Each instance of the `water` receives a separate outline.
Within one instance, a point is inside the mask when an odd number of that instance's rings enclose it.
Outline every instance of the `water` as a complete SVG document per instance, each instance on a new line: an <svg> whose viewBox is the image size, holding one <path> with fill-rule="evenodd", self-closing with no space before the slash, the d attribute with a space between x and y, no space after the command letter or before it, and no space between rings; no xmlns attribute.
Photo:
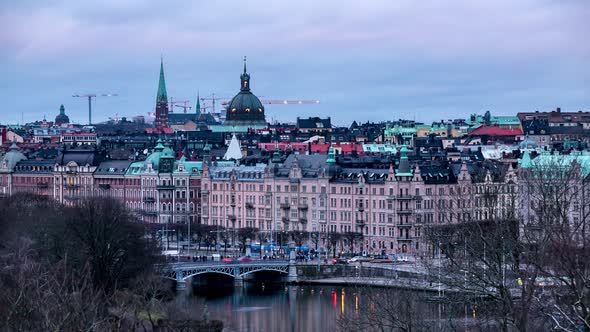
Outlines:
<svg viewBox="0 0 590 332"><path fill-rule="evenodd" d="M195 295L182 294L177 299L195 318L202 319L205 303L209 314L209 318L223 321L225 332L276 331L317 331L326 332L348 330L353 330L352 327L342 328L344 324L340 317L348 317L351 321L357 321L359 316L377 316L381 313L380 309L387 307L400 309L399 318L433 323L438 315L438 304L425 300L433 294L389 289L328 286L275 285L271 287L267 285L246 283L244 287L234 288L230 286L220 289L214 289L210 287L195 290ZM447 309L443 308L443 314L448 315ZM365 328L364 332L371 330Z"/></svg>

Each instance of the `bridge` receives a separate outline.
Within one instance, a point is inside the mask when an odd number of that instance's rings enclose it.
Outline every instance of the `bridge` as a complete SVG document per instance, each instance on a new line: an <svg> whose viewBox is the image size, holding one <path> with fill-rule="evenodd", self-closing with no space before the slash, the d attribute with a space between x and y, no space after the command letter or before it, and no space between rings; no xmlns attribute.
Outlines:
<svg viewBox="0 0 590 332"><path fill-rule="evenodd" d="M176 286L178 290L185 289L187 282L193 277L201 274L210 273L214 273L226 275L234 278L236 285L241 285L245 276L252 273L267 271L279 272L286 275L288 281L294 281L296 278L296 270L293 262L289 261L279 261L261 260L242 263L223 263L219 262L199 263L176 263L168 265L164 270L164 277L171 279L176 281Z"/></svg>

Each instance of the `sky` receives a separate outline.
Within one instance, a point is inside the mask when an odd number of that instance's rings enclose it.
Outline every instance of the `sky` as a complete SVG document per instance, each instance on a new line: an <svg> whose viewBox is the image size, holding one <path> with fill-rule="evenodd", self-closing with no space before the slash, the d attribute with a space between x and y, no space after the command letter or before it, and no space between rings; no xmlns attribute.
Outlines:
<svg viewBox="0 0 590 332"><path fill-rule="evenodd" d="M55 117L63 103L72 121L87 123L87 101L71 95L86 93L114 93L119 96L97 98L93 105L93 119L97 122L113 117L144 115L154 110L161 55L164 61L168 97L193 103L198 91L202 97L215 95L230 98L238 92L243 56L247 56L252 91L262 99L320 100L319 105L266 105L267 120L295 121L297 117L330 116L335 125L348 125L353 121L382 121L403 118L426 122L466 117L489 110L495 115L513 115L521 111L548 111L560 106L563 111L590 110L590 0L504 0L482 1L462 0L306 1L141 1L137 0L39 1L0 1L0 97L2 101L0 123L18 123Z"/></svg>

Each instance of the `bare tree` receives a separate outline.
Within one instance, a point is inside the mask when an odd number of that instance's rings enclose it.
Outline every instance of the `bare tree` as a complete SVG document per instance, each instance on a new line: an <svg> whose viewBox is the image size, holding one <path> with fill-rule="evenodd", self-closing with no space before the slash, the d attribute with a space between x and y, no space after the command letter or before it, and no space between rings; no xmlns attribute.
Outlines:
<svg viewBox="0 0 590 332"><path fill-rule="evenodd" d="M521 170L521 188L523 199L522 210L523 220L521 228L522 240L528 248L533 248L537 254L526 261L527 265L536 267L544 278L543 283L548 284L535 298L543 312L556 329L566 331L590 331L590 238L588 233L590 229L590 183L588 173L588 165L581 165L578 161L576 152L570 156L559 156L545 153L533 160L531 164Z"/></svg>
<svg viewBox="0 0 590 332"><path fill-rule="evenodd" d="M448 195L439 197L437 201L438 223L429 225L424 232L433 250L433 258L427 266L429 273L435 281L443 285L442 289L450 289L464 295L457 297L446 297L448 301L459 303L467 309L473 307L479 308L479 321L488 320L500 330L507 331L515 328L521 331L528 331L531 320L530 314L536 312L532 299L536 293L535 281L539 273L539 269L529 266L521 266L522 257L537 255L535 251L526 251L520 240L520 221L518 204L519 200L516 176L510 167L493 174L488 170L480 171L480 177L470 177L463 163L456 186L451 186Z"/></svg>
<svg viewBox="0 0 590 332"><path fill-rule="evenodd" d="M437 330L434 317L424 317L432 311L427 308L429 304L427 303L425 294L420 294L392 288L375 288L367 286L356 286L352 292L349 292L345 295L353 298L354 304L353 308L348 309L353 312L346 312L340 315L337 322L339 330L344 331L402 331L406 332L417 331ZM448 324L444 324L445 329Z"/></svg>
<svg viewBox="0 0 590 332"><path fill-rule="evenodd" d="M246 243L249 238L252 242L256 237L259 232L259 228L249 227L244 227L246 228L242 228L238 229L238 240L240 243L240 250L244 255L246 251Z"/></svg>
<svg viewBox="0 0 590 332"><path fill-rule="evenodd" d="M363 238L363 234L360 232L355 232L349 231L351 232L346 232L342 234L342 237L348 246L348 248L349 252L354 253L355 249L354 248L355 243L358 242L362 243Z"/></svg>

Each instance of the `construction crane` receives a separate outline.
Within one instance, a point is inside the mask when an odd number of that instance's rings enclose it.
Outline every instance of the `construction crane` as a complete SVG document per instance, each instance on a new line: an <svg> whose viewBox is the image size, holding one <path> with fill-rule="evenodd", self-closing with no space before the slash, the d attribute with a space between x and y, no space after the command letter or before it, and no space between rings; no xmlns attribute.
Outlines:
<svg viewBox="0 0 590 332"><path fill-rule="evenodd" d="M182 108L183 108L184 113L187 113L187 109L192 109L192 106L189 106L190 101L188 100L177 101L173 101L173 99L171 96L169 103L169 111L173 113L175 107Z"/></svg>
<svg viewBox="0 0 590 332"><path fill-rule="evenodd" d="M100 97L104 97L119 96L116 94L112 94L108 93L110 94L75 94L71 97L86 98L88 99L88 112L89 118L88 125L92 125L92 98Z"/></svg>
<svg viewBox="0 0 590 332"><path fill-rule="evenodd" d="M281 104L285 105L290 104L318 104L321 102L318 100L261 100L262 105L263 104ZM221 103L225 108L229 103L229 101L222 101Z"/></svg>
<svg viewBox="0 0 590 332"><path fill-rule="evenodd" d="M219 97L214 93L212 93L211 97L200 97L199 99L202 101L211 101L212 105L203 107L201 108L204 109L210 108L212 109L211 113L215 114L216 112L216 105L218 101L222 101L221 102L223 106L224 101L226 103L228 102L226 101L231 99L231 97Z"/></svg>

